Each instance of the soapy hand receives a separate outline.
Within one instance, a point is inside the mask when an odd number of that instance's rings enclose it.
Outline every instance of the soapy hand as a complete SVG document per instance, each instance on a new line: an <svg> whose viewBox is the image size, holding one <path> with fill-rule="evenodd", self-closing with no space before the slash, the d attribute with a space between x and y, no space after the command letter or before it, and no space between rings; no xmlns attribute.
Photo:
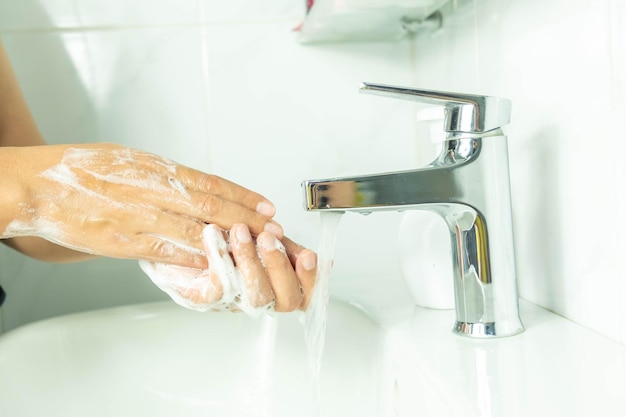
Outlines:
<svg viewBox="0 0 626 417"><path fill-rule="evenodd" d="M83 260L94 255L159 262L143 264L145 268L157 271L176 271L173 282L162 283L172 295L196 308L219 304L247 310L270 304L279 312L305 307L315 279L315 254L284 238L281 226L272 219L276 211L271 202L260 195L219 177L200 172L152 154L112 144L47 145L32 116L0 40L0 232L2 242L25 254L41 260L59 262L73 262ZM221 229L231 230L232 259L222 234Z"/></svg>
<svg viewBox="0 0 626 417"><path fill-rule="evenodd" d="M221 228L210 224L203 229L202 238L209 265L207 269L186 268L168 264L140 261L140 266L156 285L165 292L176 302L184 307L200 311L215 310L241 310L252 317L271 309L280 312L306 308L314 286L316 274L316 256L312 251L302 248L286 238L283 239L284 245L271 233L263 232L258 236L255 243L246 225L242 224L235 224L230 231L229 237ZM231 245L232 255L228 249L228 239Z"/></svg>
<svg viewBox="0 0 626 417"><path fill-rule="evenodd" d="M282 227L272 220L275 210L273 205L260 195L219 177L200 172L152 154L112 144L86 144L25 147L13 148L17 174L15 180L6 178L13 188L3 190L6 196L14 196L14 213L4 231L0 223L0 239L35 236L80 252L117 258L141 259L203 269L208 267L201 236L206 223L211 223L228 230L236 223L244 223L261 240L268 239L264 231L282 239Z"/></svg>

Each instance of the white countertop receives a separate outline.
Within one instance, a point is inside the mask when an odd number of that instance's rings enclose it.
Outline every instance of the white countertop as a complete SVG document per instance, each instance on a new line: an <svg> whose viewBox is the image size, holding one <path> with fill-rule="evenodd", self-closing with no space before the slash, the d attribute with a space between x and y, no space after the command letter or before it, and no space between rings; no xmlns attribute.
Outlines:
<svg viewBox="0 0 626 417"><path fill-rule="evenodd" d="M525 416L626 416L626 347L563 318L527 302L521 301L520 314L527 330L523 333L513 337L488 340L476 340L453 334L451 330L455 315L453 310L435 310L415 307L411 317L390 327L387 334L385 386L389 389L384 415L403 416L504 416L508 417Z"/></svg>

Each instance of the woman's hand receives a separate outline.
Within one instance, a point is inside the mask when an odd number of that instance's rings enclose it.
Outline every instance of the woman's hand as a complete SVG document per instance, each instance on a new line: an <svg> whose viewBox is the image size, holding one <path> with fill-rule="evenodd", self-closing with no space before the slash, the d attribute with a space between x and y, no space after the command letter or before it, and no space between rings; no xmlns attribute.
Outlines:
<svg viewBox="0 0 626 417"><path fill-rule="evenodd" d="M275 212L274 205L262 196L217 176L206 174L152 154L112 144L84 144L3 148L2 152L10 152L15 165L3 183L4 200L3 217L0 221L0 238L4 239L25 236L36 236L70 249L90 254L117 258L140 259L202 269L208 267L201 236L205 225L211 223L228 230L236 223L244 223L255 236L267 232L279 238L283 236L283 228L271 219Z"/></svg>
<svg viewBox="0 0 626 417"><path fill-rule="evenodd" d="M175 301L184 307L200 311L215 310L240 310L252 316L270 309L281 312L305 309L311 297L316 277L316 255L311 251L301 247L284 237L282 243L271 233L263 232L258 236L255 242L245 224L237 224L232 227L229 238L223 230L213 224L205 227L202 234L209 267L205 269L186 268L160 263L140 261L141 267L157 286L167 293ZM228 251L228 238L233 252Z"/></svg>

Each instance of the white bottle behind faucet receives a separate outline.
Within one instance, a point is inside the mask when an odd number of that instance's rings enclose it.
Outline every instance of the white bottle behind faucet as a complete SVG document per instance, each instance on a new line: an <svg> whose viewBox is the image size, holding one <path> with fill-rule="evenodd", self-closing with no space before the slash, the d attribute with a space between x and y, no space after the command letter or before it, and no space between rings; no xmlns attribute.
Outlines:
<svg viewBox="0 0 626 417"><path fill-rule="evenodd" d="M439 309L451 309L455 307L452 269L450 233L444 220L436 214L431 212L418 210L408 210L404 212L399 231L399 254L401 270L407 287L417 305L423 307Z"/></svg>
<svg viewBox="0 0 626 417"><path fill-rule="evenodd" d="M404 212L399 231L400 266L407 287L417 305L423 307L439 309L455 309L454 292L454 284L452 270L450 232L444 220L438 215L430 211L414 210L408 210ZM417 157L416 166L424 166L431 162L440 152L441 145L445 137L445 133L441 129L444 119L443 109L436 107L419 108L416 115L416 151Z"/></svg>

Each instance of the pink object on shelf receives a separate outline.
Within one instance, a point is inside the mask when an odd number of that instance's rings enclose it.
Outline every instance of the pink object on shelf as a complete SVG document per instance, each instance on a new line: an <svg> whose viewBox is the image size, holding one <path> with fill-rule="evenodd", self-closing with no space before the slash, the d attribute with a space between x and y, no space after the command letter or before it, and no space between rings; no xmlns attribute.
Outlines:
<svg viewBox="0 0 626 417"><path fill-rule="evenodd" d="M315 0L306 0L306 11L307 15L308 13L311 9L313 6L315 2ZM305 21L301 22L292 30L296 31L299 31L304 23L304 22Z"/></svg>

